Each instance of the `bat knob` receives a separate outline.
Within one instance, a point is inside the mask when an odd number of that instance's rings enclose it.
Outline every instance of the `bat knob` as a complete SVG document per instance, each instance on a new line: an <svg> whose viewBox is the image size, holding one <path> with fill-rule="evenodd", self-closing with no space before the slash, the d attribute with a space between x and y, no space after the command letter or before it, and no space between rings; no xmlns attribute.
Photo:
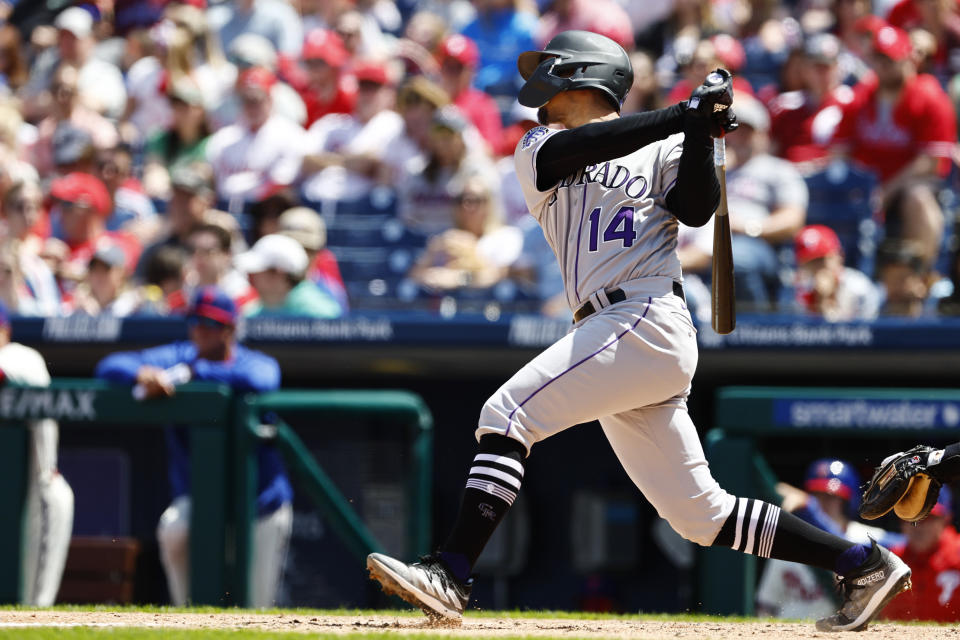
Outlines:
<svg viewBox="0 0 960 640"><path fill-rule="evenodd" d="M714 71L708 74L705 80L705 84L711 86L717 86L723 84L725 80L722 75Z"/></svg>

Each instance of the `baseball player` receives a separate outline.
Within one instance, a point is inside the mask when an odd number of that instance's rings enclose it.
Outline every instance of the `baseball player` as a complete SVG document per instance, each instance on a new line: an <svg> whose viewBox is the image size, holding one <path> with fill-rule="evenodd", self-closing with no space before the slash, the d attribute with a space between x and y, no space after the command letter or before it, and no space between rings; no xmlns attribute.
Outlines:
<svg viewBox="0 0 960 640"><path fill-rule="evenodd" d="M587 32L569 31L556 35L544 50L522 53L517 64L526 82L519 94L520 104L538 108L541 125L524 134L515 151L517 171L530 212L540 223L563 271L566 297L576 320L571 331L515 374L483 406L477 431L478 445L454 528L439 552L410 565L381 554L370 554L366 567L387 593L395 593L435 617L459 620L470 595L472 566L522 487L525 460L535 443L574 425L596 419L631 479L659 512L682 536L702 545L730 547L748 553L819 566L843 575L844 601L839 612L818 622L818 630L863 629L888 601L909 583L910 569L883 547L853 543L822 531L769 503L728 494L712 478L695 427L687 414L686 399L697 360L695 331L685 305L676 242L678 220L695 227L707 222L719 204L719 186L713 166L711 137L736 126L726 106L732 103L731 77L724 72L711 74L689 100L661 110L620 117L620 106L633 80L627 53L610 39Z"/></svg>
<svg viewBox="0 0 960 640"><path fill-rule="evenodd" d="M58 424L52 419L33 420L30 425L27 507L27 527L25 532L23 576L24 580L23 603L32 606L53 606L59 589L67 555L73 526L74 496L70 486L57 470ZM9 383L37 387L49 387L50 379L43 357L34 349L10 341L11 327L6 310L0 303L0 385Z"/></svg>
<svg viewBox="0 0 960 640"><path fill-rule="evenodd" d="M190 341L159 346L139 352L119 352L107 356L96 367L96 377L120 383L135 383L143 398L174 396L176 383L191 379L224 383L239 392L263 392L280 388L280 369L275 359L235 343L235 328L238 316L234 302L226 293L214 287L201 287L194 296L188 316ZM258 478L257 519L254 531L250 604L256 607L272 606L275 602L292 527L292 489L278 451L264 444L258 451ZM182 606L189 602L190 457L186 429L173 428L166 430L173 501L161 516L156 532L173 605Z"/></svg>

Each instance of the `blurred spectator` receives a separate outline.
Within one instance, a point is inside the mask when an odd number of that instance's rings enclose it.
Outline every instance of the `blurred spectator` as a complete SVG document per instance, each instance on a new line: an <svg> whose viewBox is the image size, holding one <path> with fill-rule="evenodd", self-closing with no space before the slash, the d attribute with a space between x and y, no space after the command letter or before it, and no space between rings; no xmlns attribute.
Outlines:
<svg viewBox="0 0 960 640"><path fill-rule="evenodd" d="M901 0L891 8L886 20L893 26L901 28L912 35L917 30L930 35L931 45L929 71L939 79L942 84L946 84L952 76L960 72L960 50L960 14L955 0Z"/></svg>
<svg viewBox="0 0 960 640"><path fill-rule="evenodd" d="M307 114L306 126L310 126L322 117L332 113L348 114L354 111L357 90L354 78L342 72L348 60L348 55L338 35L328 29L315 29L307 34L302 53L302 59L307 71L306 83L300 90L300 94L306 106Z"/></svg>
<svg viewBox="0 0 960 640"><path fill-rule="evenodd" d="M300 17L288 3L282 0L236 0L212 6L208 12L208 19L212 28L219 34L220 41L225 49L229 49L234 40L244 34L251 33L259 35L270 41L276 51L293 58L298 57L303 41L303 29Z"/></svg>
<svg viewBox="0 0 960 640"><path fill-rule="evenodd" d="M524 238L518 228L503 225L497 194L492 192L485 181L476 177L467 181L458 196L453 216L454 227L430 238L426 249L408 274L411 279L428 289L442 291L464 287L487 288L496 284L507 276L509 266L519 258Z"/></svg>
<svg viewBox="0 0 960 640"><path fill-rule="evenodd" d="M178 170L205 160L206 146L210 133L203 106L203 98L200 88L190 78L182 78L171 83L167 89L172 109L172 120L170 126L156 133L147 141L143 174L144 189L151 198L165 200L170 197L170 175Z"/></svg>
<svg viewBox="0 0 960 640"><path fill-rule="evenodd" d="M165 32L169 33L169 23L189 36L189 41L183 44L179 38L176 39L177 49L168 51L168 55L177 56L177 60L169 62L166 66L178 71L171 72L168 83L176 80L178 75L189 75L203 91L204 105L208 110L213 111L217 109L227 94L231 93L237 76L237 69L226 60L221 43L205 12L196 3L174 2L167 5L164 22L160 23Z"/></svg>
<svg viewBox="0 0 960 640"><path fill-rule="evenodd" d="M53 133L52 143L54 175L63 175L77 172L82 173L95 173L97 169L96 149L92 138L86 130L73 126L70 122L59 123Z"/></svg>
<svg viewBox="0 0 960 640"><path fill-rule="evenodd" d="M42 193L36 182L17 182L4 193L2 201L2 211L3 221L6 227L6 237L18 256L19 271L34 302L38 315L51 316L58 314L60 305L60 295L53 272L40 256L43 240L32 232L42 214Z"/></svg>
<svg viewBox="0 0 960 640"><path fill-rule="evenodd" d="M933 315L937 301L931 298L930 291L936 277L932 272L923 248L914 242L887 239L880 247L877 254L878 270L878 280L882 288L883 300L881 306L881 314L915 318Z"/></svg>
<svg viewBox="0 0 960 640"><path fill-rule="evenodd" d="M555 255L545 237L541 226L530 218L533 223L527 222L521 229L523 234L522 249L518 259L510 266L509 275L520 287L535 297L540 301L540 313L546 316L567 321L572 321L572 313L566 300L560 267Z"/></svg>
<svg viewBox="0 0 960 640"><path fill-rule="evenodd" d="M275 359L239 345L236 339L237 310L228 296L213 288L203 288L192 299L188 316L189 341L177 342L136 352L119 352L109 355L98 363L94 375L109 382L141 386L147 399L172 397L177 391L167 371L175 367L188 367L188 379L226 384L236 393L259 393L279 389L280 369ZM279 453L271 444L260 444L257 453L257 517L252 534L251 563L257 579L251 581L250 604L257 608L275 605L292 525L292 489ZM185 606L190 600L190 570L191 454L187 427L169 427L165 432L168 455L168 474L173 501L161 516L157 529L157 539L172 602L177 606Z"/></svg>
<svg viewBox="0 0 960 640"><path fill-rule="evenodd" d="M135 265L140 253L141 247L135 238L122 232L106 231L105 222L109 216L112 206L109 193L101 181L91 174L72 173L54 181L51 185L51 195L56 201L52 215L54 222L59 224L63 239L69 248L69 252L64 269L71 278L79 279L79 274L86 273L86 266L104 237L121 246L129 267Z"/></svg>
<svg viewBox="0 0 960 640"><path fill-rule="evenodd" d="M423 76L413 76L401 88L397 97L397 109L403 120L403 131L401 137L387 151L387 164L397 172L391 182L400 182L405 167L414 162L421 162L428 152L430 131L437 110L449 104L449 97L443 89Z"/></svg>
<svg viewBox="0 0 960 640"><path fill-rule="evenodd" d="M769 117L763 105L748 95L736 95L735 108L741 127L726 136L727 160L727 184L734 257L737 299L752 309L768 309L776 303L780 284L778 272L779 264L775 248L791 240L804 224L809 194L805 182L793 165L769 154ZM709 274L710 253L702 253L708 243L697 241L686 244L684 269ZM708 225L693 233L697 235L711 233Z"/></svg>
<svg viewBox="0 0 960 640"><path fill-rule="evenodd" d="M916 73L909 37L900 29L887 26L878 30L873 39L873 53L869 59L878 81L857 91L855 100L846 107L834 141L840 150L847 152L857 161L876 171L881 179L886 217L886 237L913 240L921 247L924 259L931 263L938 256L944 224L943 215L935 195L938 182L950 168L950 159L957 140L956 118L950 101L933 76Z"/></svg>
<svg viewBox="0 0 960 640"><path fill-rule="evenodd" d="M106 187L113 202L113 210L106 222L106 230L111 231L124 230L138 238L142 244L153 240L159 231L161 223L152 202L145 192L143 186L133 173L133 155L129 146L122 144L113 149L101 151L98 158L99 176Z"/></svg>
<svg viewBox="0 0 960 640"><path fill-rule="evenodd" d="M273 316L297 316L319 318L336 318L343 314L335 299L305 277L308 266L308 257L302 246L294 239L284 235L272 234L260 238L249 251L235 257L235 264L240 270L247 273L259 296L258 302L251 307L248 316L260 317Z"/></svg>
<svg viewBox="0 0 960 640"><path fill-rule="evenodd" d="M511 123L504 131L504 138L499 152L503 157L496 162L496 166L500 179L500 191L505 221L509 224L520 226L524 228L532 222L519 180L516 173L516 166L513 155L514 151L525 133L537 125L537 109L525 107L515 102L510 114Z"/></svg>
<svg viewBox="0 0 960 640"><path fill-rule="evenodd" d="M868 544L872 538L886 547L901 542L902 537L875 526L870 526L856 520L856 513L859 502L860 478L854 468L846 461L829 458L812 461L806 472L803 490L784 483L778 483L776 489L782 499L782 510L793 513L804 520L851 542ZM768 559L757 589L756 600L759 615L786 618L815 618L836 610L836 604L831 596L833 591L833 576L824 571L796 563Z"/></svg>
<svg viewBox="0 0 960 640"><path fill-rule="evenodd" d="M841 83L838 62L841 42L832 34L819 34L808 38L803 50L804 63L800 68L804 87L802 91L793 91L779 94L769 105L771 114L771 136L777 155L796 163L809 163L826 158L829 154L828 145L842 117L842 108L854 100L854 90Z"/></svg>
<svg viewBox="0 0 960 640"><path fill-rule="evenodd" d="M499 180L495 167L482 149L468 145L467 139L470 133L470 125L463 115L452 105L436 111L430 130L428 152L422 162L408 163L407 174L400 182L400 215L407 226L420 233L434 234L453 227L452 213L458 195L469 177L480 176L486 179L489 185L496 186Z"/></svg>
<svg viewBox="0 0 960 640"><path fill-rule="evenodd" d="M399 9L393 0L357 0L356 5L358 11L369 21L375 23L378 29L384 34L398 34L402 26L402 17Z"/></svg>
<svg viewBox="0 0 960 640"><path fill-rule="evenodd" d="M187 310L188 298L185 291L186 257L182 251L172 246L162 246L150 254L144 270L144 285L141 290L143 305L140 310L141 314L148 309L154 313L161 315L184 315Z"/></svg>
<svg viewBox="0 0 960 640"><path fill-rule="evenodd" d="M634 74L634 81L621 108L621 114L627 114L654 110L660 107L662 102L655 70L655 61L649 53L644 51L635 51L630 54L630 59Z"/></svg>
<svg viewBox="0 0 960 640"><path fill-rule="evenodd" d="M187 237L194 228L202 223L214 202L214 193L208 169L205 165L181 166L171 173L172 195L167 207L165 236L145 249L136 269L136 274L140 279L144 278L146 266L152 259L154 253L162 247L173 247L186 254L188 248Z"/></svg>
<svg viewBox="0 0 960 640"><path fill-rule="evenodd" d="M716 46L710 39L704 38L698 42L689 57L685 56L679 57L678 63L681 74L680 79L673 85L668 94L665 103L674 104L688 99L694 88L702 84L703 80L710 72L719 67L726 67L718 55ZM752 96L754 92L749 82L741 76L735 74L733 84L735 94Z"/></svg>
<svg viewBox="0 0 960 640"><path fill-rule="evenodd" d="M497 149L502 136L502 124L499 107L494 99L483 91L473 86L475 71L479 62L479 52L476 44L467 37L460 35L452 35L442 41L438 50L437 57L441 72L440 83L453 102L473 124L492 150Z"/></svg>
<svg viewBox="0 0 960 640"><path fill-rule="evenodd" d="M347 51L352 59L379 59L386 58L390 53L390 48L377 22L373 19L356 10L348 9L336 17L333 27L342 40Z"/></svg>
<svg viewBox="0 0 960 640"><path fill-rule="evenodd" d="M278 219L278 233L293 238L303 247L307 254L308 266L305 277L330 294L340 305L345 313L349 308L346 290L335 255L326 246L326 227L322 218L314 211L306 207L294 207L283 212Z"/></svg>
<svg viewBox="0 0 960 640"><path fill-rule="evenodd" d="M311 202L363 199L377 182L389 182L396 171L385 164L391 146L397 143L403 131L404 121L392 108L395 102L395 91L386 66L383 62L368 61L357 64L354 70L358 83L358 97L352 114L330 114L317 121L308 131L306 144L307 154L303 162L303 195Z"/></svg>
<svg viewBox="0 0 960 640"><path fill-rule="evenodd" d="M296 206L296 198L292 189L281 189L256 202L252 203L249 209L250 231L248 235L254 241L266 235L277 233L279 229L279 219L281 214L288 209Z"/></svg>
<svg viewBox="0 0 960 640"><path fill-rule="evenodd" d="M38 124L38 139L34 147L34 164L42 176L48 176L53 170L55 164L59 165L66 164L60 159L56 158L55 134L62 126L81 130L88 134L96 150L113 148L119 141L118 133L113 124L80 101L78 92L79 70L71 64L61 64L53 74L50 89L52 96L52 101L48 116Z"/></svg>
<svg viewBox="0 0 960 640"><path fill-rule="evenodd" d="M537 37L538 43L545 44L562 31L573 29L589 31L601 34L610 38L629 51L633 49L633 34L629 17L620 4L612 0L554 0L541 17ZM683 97L688 97L689 93Z"/></svg>
<svg viewBox="0 0 960 640"><path fill-rule="evenodd" d="M960 552L960 536L953 524L952 492L945 486L940 489L937 502L928 517L917 523L901 522L901 529L906 538L906 543L890 549L906 562L912 571L912 589L894 598L884 610L882 616L888 620L905 621L917 620L941 622L955 622L960 621Z"/></svg>
<svg viewBox="0 0 960 640"><path fill-rule="evenodd" d="M27 144L35 144L36 130L33 126L23 122L18 107L17 101L11 99L6 101L0 100L0 194L4 193L14 182L27 181L37 182L39 175L37 170L27 161L30 155L27 149Z"/></svg>
<svg viewBox="0 0 960 640"><path fill-rule="evenodd" d="M232 266L232 238L230 232L218 225L206 223L194 227L186 237L190 256L186 278L189 298L192 291L202 287L215 286L227 294L241 311L258 296L245 275Z"/></svg>
<svg viewBox="0 0 960 640"><path fill-rule="evenodd" d="M247 203L255 201L277 188L292 184L299 172L303 155L305 131L296 124L280 116L272 114L272 101L270 91L277 79L272 73L262 68L254 68L243 71L238 82L239 95L242 105L242 115L239 122L222 128L211 137L206 148L207 158L213 168L218 199L227 202L230 213L241 211Z"/></svg>
<svg viewBox="0 0 960 640"><path fill-rule="evenodd" d="M224 98L218 108L208 113L208 117L215 129L238 122L242 112L242 104L238 97L241 79L246 70L256 68L264 69L275 75L275 80L270 87L271 113L302 126L306 123L307 117L306 107L298 92L278 76L278 58L272 44L261 36L249 33L237 37L231 45L228 54L229 59L236 67L238 72L236 86Z"/></svg>
<svg viewBox="0 0 960 640"><path fill-rule="evenodd" d="M17 246L15 242L5 241L0 244L0 304L4 305L11 313L26 316L34 316L43 315L43 311L32 294L21 269Z"/></svg>
<svg viewBox="0 0 960 640"><path fill-rule="evenodd" d="M58 295L71 288L75 283L75 278L82 277L82 273L71 273L66 267L69 250L68 246L61 239L50 237L44 240L39 252L39 256L48 267L53 275L58 288Z"/></svg>
<svg viewBox="0 0 960 640"><path fill-rule="evenodd" d="M832 321L873 320L877 315L880 299L876 285L862 272L844 265L844 256L839 239L834 231L823 225L808 225L798 233L795 240L795 257L797 265L796 284L796 298L802 309Z"/></svg>
<svg viewBox="0 0 960 640"><path fill-rule="evenodd" d="M477 11L477 17L462 29L461 33L475 44L479 53L479 59L475 64L474 86L489 94L513 99L517 94L522 81L517 69L517 57L525 51L537 49L535 38L537 26L537 16L522 8L522 0L474 0L474 6ZM505 106L510 100L504 100Z"/></svg>
<svg viewBox="0 0 960 640"><path fill-rule="evenodd" d="M58 14L53 23L57 30L56 47L43 52L33 63L25 90L27 119L39 118L48 115L58 89L54 71L65 64L77 68L73 87L84 107L112 118L119 118L123 113L126 103L126 92L122 75L117 67L94 56L93 50L96 43L93 34L94 21L91 13L82 7L70 7Z"/></svg>
<svg viewBox="0 0 960 640"><path fill-rule="evenodd" d="M138 311L141 299L137 291L128 285L126 276L128 259L120 246L107 240L99 243L88 263L85 280L76 287L68 304L73 313L79 313L92 316L106 314L118 317L126 317Z"/></svg>
<svg viewBox="0 0 960 640"><path fill-rule="evenodd" d="M416 4L418 13L435 15L439 17L443 24L447 26L450 32L458 32L475 18L476 12L472 2L465 0L419 0Z"/></svg>
<svg viewBox="0 0 960 640"><path fill-rule="evenodd" d="M24 47L18 30L13 25L5 24L0 29L0 74L8 92L16 96L28 80L28 69L24 54Z"/></svg>
<svg viewBox="0 0 960 640"><path fill-rule="evenodd" d="M448 30L448 23L439 15L433 12L420 9L410 17L406 24L403 36L395 43L394 55L404 61L407 75L423 75L433 78L439 75L439 66L432 52L436 51Z"/></svg>

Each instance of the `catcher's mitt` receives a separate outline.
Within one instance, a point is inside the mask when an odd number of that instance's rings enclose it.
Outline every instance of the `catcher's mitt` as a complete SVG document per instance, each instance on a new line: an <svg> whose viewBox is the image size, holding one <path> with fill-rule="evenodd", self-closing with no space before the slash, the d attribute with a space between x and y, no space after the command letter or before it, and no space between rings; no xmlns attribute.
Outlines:
<svg viewBox="0 0 960 640"><path fill-rule="evenodd" d="M898 517L909 522L915 522L923 519L928 515L936 503L941 483L927 473L926 464L929 454L935 449L925 446L918 446L906 452L897 453L886 458L875 471L863 494L859 512L861 517L870 520L881 517L893 509Z"/></svg>

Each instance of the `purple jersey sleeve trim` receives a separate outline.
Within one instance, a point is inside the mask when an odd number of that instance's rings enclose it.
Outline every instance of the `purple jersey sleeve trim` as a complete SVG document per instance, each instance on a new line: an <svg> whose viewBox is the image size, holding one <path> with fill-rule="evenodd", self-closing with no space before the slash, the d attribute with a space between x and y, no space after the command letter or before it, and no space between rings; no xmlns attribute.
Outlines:
<svg viewBox="0 0 960 640"><path fill-rule="evenodd" d="M550 379L533 392L516 407L509 415L507 428L504 434L505 436L509 434L512 427L513 418L517 411L525 405L530 400L548 386L582 364L596 356L617 342L627 333L635 328L640 322L644 320L652 302L652 297L648 297L647 303L642 315L627 329L620 333L601 348L572 365L556 376Z"/></svg>
<svg viewBox="0 0 960 640"><path fill-rule="evenodd" d="M578 305L581 301L578 289L578 270L581 239L587 194L586 192L588 184L585 181L582 197L582 206L581 215L578 228L575 262L573 287L577 300Z"/></svg>

